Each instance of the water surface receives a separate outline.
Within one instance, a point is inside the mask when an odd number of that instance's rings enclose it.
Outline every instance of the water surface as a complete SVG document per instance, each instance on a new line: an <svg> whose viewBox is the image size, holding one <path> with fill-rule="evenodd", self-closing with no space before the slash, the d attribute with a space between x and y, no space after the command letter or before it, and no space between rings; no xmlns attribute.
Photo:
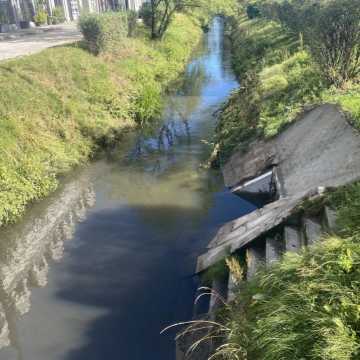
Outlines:
<svg viewBox="0 0 360 360"><path fill-rule="evenodd" d="M53 196L32 208L21 224L2 232L0 247L0 347L0 359L49 360L175 360L173 333L160 336L160 331L167 325L191 318L197 282L193 276L196 260L221 224L253 210L254 206L230 194L224 187L219 174L203 170L199 166L208 154L208 147L203 140L210 139L215 125L214 112L238 84L230 67L230 57L223 40L223 26L221 18L217 18L186 71L182 86L166 100L167 105L160 123L153 129L136 134L128 139L127 144L115 151L111 159L99 161L71 176Z"/></svg>

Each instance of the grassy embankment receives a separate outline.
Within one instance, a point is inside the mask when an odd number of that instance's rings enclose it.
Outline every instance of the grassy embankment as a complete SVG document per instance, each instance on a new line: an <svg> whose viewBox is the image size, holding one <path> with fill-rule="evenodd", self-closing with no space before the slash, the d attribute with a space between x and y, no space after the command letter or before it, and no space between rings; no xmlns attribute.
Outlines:
<svg viewBox="0 0 360 360"><path fill-rule="evenodd" d="M360 185L357 183L327 194L322 202L337 210L338 220L338 231L334 234L325 235L319 243L298 253L286 253L281 261L270 268L260 270L251 282L240 282L234 302L226 306L218 315L219 324L211 335L223 337L223 345L217 349L215 358L231 360L302 360L306 359L323 360L354 360L360 357ZM360 128L360 94L359 79L347 82L341 87L332 86L325 80L318 66L300 37L290 33L277 23L263 18L249 20L245 15L232 24L231 34L234 47L234 67L243 87L238 90L224 107L216 137L220 147L220 160L225 161L235 148L244 147L254 139L274 136L287 124L294 120L306 104L317 104L328 102L339 104L348 114L355 127ZM244 267L236 260L228 263L240 281Z"/></svg>
<svg viewBox="0 0 360 360"><path fill-rule="evenodd" d="M177 14L162 42L153 42L149 38L146 30L140 27L135 38L125 38L111 50L98 56L93 55L79 45L64 46L46 50L38 54L6 62L0 63L0 154L0 225L15 221L24 211L27 204L45 196L54 190L58 184L58 177L75 166L85 161L100 147L110 143L130 129L157 116L161 110L162 102L162 94L167 85L176 78L183 69L201 35L201 30L197 21L189 16Z"/></svg>
<svg viewBox="0 0 360 360"><path fill-rule="evenodd" d="M224 163L237 146L246 148L248 143L259 137L270 137L276 135L287 124L294 120L298 114L302 112L305 105L312 105L327 102L338 104L349 113L356 127L360 128L360 85L356 82L348 82L342 89L329 85L322 75L299 35L288 32L279 23L262 18L258 18L251 20L245 15L234 20L230 25L230 34L234 49L233 61L235 72L240 79L241 87L230 99L223 109L215 140L219 146L220 162Z"/></svg>

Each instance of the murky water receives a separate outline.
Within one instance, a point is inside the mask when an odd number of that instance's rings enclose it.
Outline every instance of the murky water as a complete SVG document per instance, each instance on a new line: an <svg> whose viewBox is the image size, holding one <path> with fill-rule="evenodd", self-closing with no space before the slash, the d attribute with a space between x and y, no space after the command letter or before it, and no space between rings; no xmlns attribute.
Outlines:
<svg viewBox="0 0 360 360"><path fill-rule="evenodd" d="M221 224L252 210L254 206L230 194L224 189L219 175L200 169L199 165L207 153L207 146L202 140L210 138L215 124L213 113L237 85L230 64L230 57L224 45L222 19L215 19L211 30L186 72L183 85L173 96L169 96L162 121L156 129L138 134L128 139L128 144L114 152L111 160L97 162L67 179L57 193L31 209L22 223L0 233L0 359L47 360L173 360L175 356L173 334L160 335L161 329L170 324L191 318L193 297L197 284L193 275L196 259Z"/></svg>

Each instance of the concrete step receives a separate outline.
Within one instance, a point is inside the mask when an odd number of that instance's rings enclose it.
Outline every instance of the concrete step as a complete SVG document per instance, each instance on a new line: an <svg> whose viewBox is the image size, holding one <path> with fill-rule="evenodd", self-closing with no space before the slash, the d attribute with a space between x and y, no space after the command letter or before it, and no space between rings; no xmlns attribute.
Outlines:
<svg viewBox="0 0 360 360"><path fill-rule="evenodd" d="M306 241L306 244L309 246L314 244L318 241L319 241L323 232L322 226L321 225L316 219L310 218L304 218L303 220L303 224Z"/></svg>
<svg viewBox="0 0 360 360"><path fill-rule="evenodd" d="M285 251L295 252L299 252L302 247L304 245L302 237L301 230L297 228L290 226L285 226L284 229L284 235Z"/></svg>
<svg viewBox="0 0 360 360"><path fill-rule="evenodd" d="M209 314L211 319L214 320L216 314L216 310L220 308L224 305L224 300L226 300L227 293L228 289L228 285L226 281L225 282L222 280L217 279L213 280L211 288L212 288L212 293L210 298L209 307Z"/></svg>
<svg viewBox="0 0 360 360"><path fill-rule="evenodd" d="M247 264L247 280L251 280L254 277L260 266L263 263L264 259L264 254L262 250L254 246L247 248L247 254L246 258Z"/></svg>
<svg viewBox="0 0 360 360"><path fill-rule="evenodd" d="M267 237L266 240L266 265L269 266L274 263L279 261L281 257L283 250L283 241L281 237L282 236L276 236L272 237Z"/></svg>

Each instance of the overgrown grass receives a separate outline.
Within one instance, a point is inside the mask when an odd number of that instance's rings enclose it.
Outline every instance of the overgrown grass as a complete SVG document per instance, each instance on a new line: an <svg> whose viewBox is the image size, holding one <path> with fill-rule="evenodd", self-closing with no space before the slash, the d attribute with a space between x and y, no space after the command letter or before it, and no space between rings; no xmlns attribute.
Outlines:
<svg viewBox="0 0 360 360"><path fill-rule="evenodd" d="M354 125L360 129L360 87L355 83L349 83L344 89L329 88L317 66L312 59L301 39L288 32L277 23L262 18L250 20L243 16L231 22L231 36L233 40L233 59L235 72L239 78L241 85L240 89L233 94L223 109L215 137L215 142L219 147L220 163L225 163L235 149L246 148L249 142L257 138L275 136L303 110L304 106L329 102L338 104L349 113Z"/></svg>
<svg viewBox="0 0 360 360"><path fill-rule="evenodd" d="M46 50L41 53L17 60L0 63L0 90L1 94L0 119L0 226L14 221L24 212L26 205L47 195L57 187L58 176L88 159L99 146L103 146L120 138L122 134L140 123L150 121L161 112L163 91L181 72L193 49L201 37L200 25L191 17L178 14L172 23L168 33L161 42L152 42L145 31L139 28L137 38L125 39L109 51L97 57L76 45L55 48Z"/></svg>
<svg viewBox="0 0 360 360"><path fill-rule="evenodd" d="M360 342L359 334L360 318L359 304L360 298L359 269L360 253L359 238L343 239L332 237L319 244L299 254L287 253L283 260L268 271L260 272L254 280L240 289L237 298L230 311L227 326L233 330L227 341L235 343L239 352L246 355L240 359L259 359L266 360L291 359L295 360L306 359L318 359L349 360L358 358Z"/></svg>
<svg viewBox="0 0 360 360"><path fill-rule="evenodd" d="M322 100L326 102L333 103L340 105L342 109L346 111L349 115L351 120L356 128L360 130L360 84L349 84L343 89L337 89L333 87L325 91L322 95Z"/></svg>
<svg viewBox="0 0 360 360"><path fill-rule="evenodd" d="M275 136L285 124L292 121L298 113L302 111L304 104L311 104L319 102L320 97L324 87L322 80L308 53L304 51L298 51L293 55L280 63L272 66L265 67L260 73L261 112L258 126L262 129L265 137Z"/></svg>
<svg viewBox="0 0 360 360"><path fill-rule="evenodd" d="M336 209L338 217L338 235L327 235L320 242L298 253L287 253L281 261L270 268L260 270L255 278L248 282L242 282L235 294L235 301L218 314L219 327L210 323L210 335L223 337L223 343L212 358L232 360L356 360L360 357L360 184L356 183L336 190L328 195L324 202ZM302 111L304 105L328 102L338 104L348 113L355 127L360 128L360 90L357 80L340 88L331 87L323 80L321 73L301 42L286 42L285 30L278 25L263 19L249 20L241 19L236 33L238 38L234 43L234 67L241 82L241 88L235 92L223 109L217 131L216 140L220 148L221 161L226 161L235 149L246 148L249 142L257 138L271 137L277 134Z"/></svg>
<svg viewBox="0 0 360 360"><path fill-rule="evenodd" d="M235 294L235 300L218 314L219 327L214 326L215 335L223 338L223 342L214 358L232 360L272 360L287 359L300 360L304 359L325 360L354 360L360 357L360 237L360 182L337 189L326 196L325 202L337 210L339 235L326 235L320 242L303 250L299 253L286 253L281 261L266 269L260 269L255 278L247 282L240 282Z"/></svg>
<svg viewBox="0 0 360 360"><path fill-rule="evenodd" d="M233 65L236 75L241 79L244 73L250 70L261 70L263 67L273 65L281 62L295 52L299 46L299 39L288 33L284 32L280 25L275 22L260 18L251 20L245 15L232 18L228 23L230 30L230 35L233 46Z"/></svg>

